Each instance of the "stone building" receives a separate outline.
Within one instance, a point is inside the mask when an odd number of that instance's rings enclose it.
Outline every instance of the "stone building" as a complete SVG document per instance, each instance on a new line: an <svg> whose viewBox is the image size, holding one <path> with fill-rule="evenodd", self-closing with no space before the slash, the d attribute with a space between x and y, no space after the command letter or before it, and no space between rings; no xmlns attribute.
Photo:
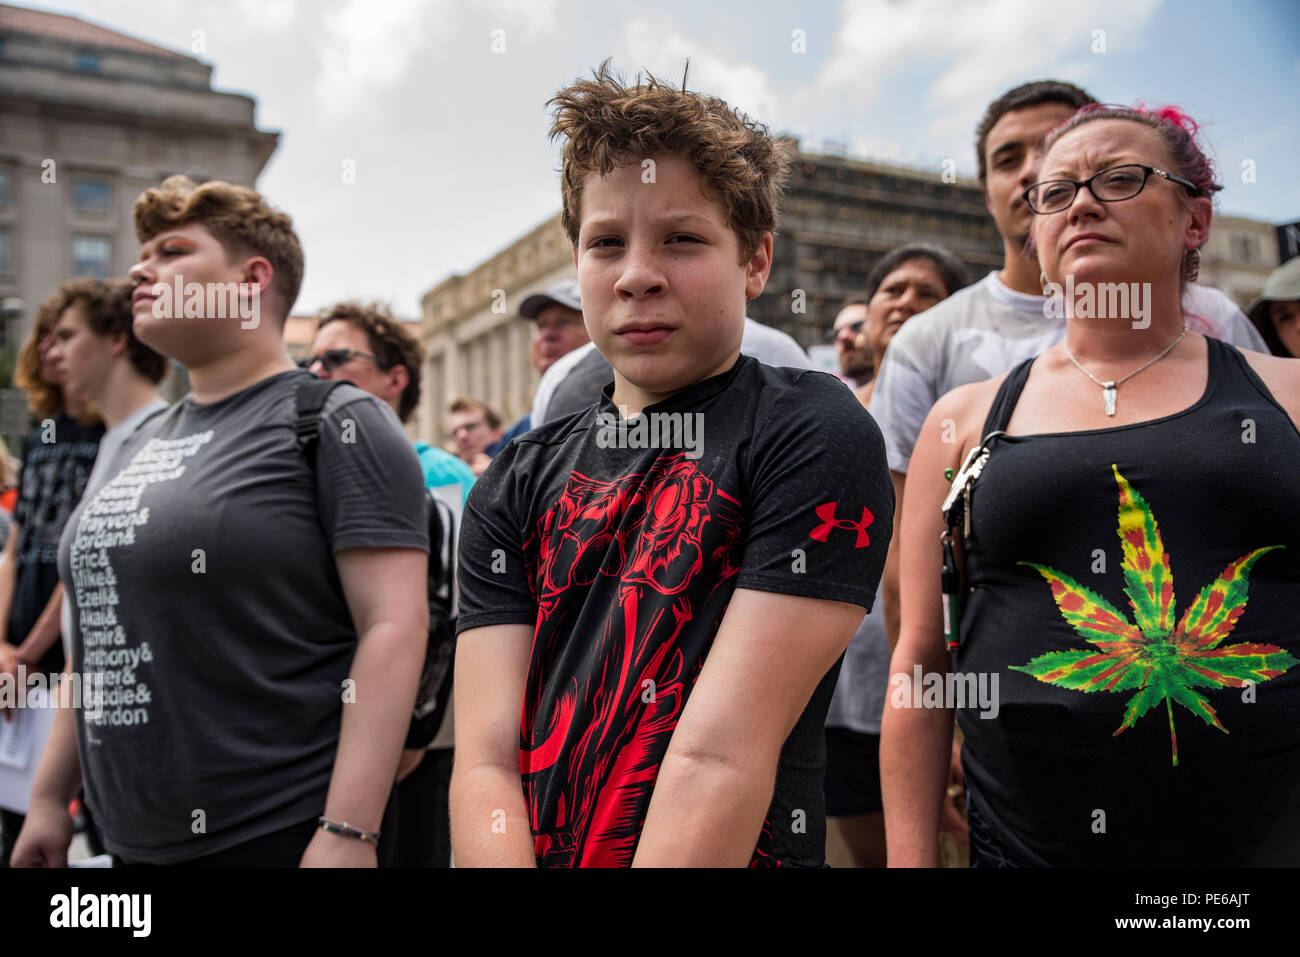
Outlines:
<svg viewBox="0 0 1300 957"><path fill-rule="evenodd" d="M1243 309L1262 292L1267 277L1280 263L1277 227L1267 222L1231 215L1215 215L1208 241L1201 251L1201 264L1198 282L1219 288L1233 299Z"/></svg>
<svg viewBox="0 0 1300 957"><path fill-rule="evenodd" d="M7 299L6 320L0 328L9 343L21 342L30 328L35 306L60 283L73 275L123 276L138 254L131 209L137 195L171 173L184 172L197 179L220 179L252 186L277 146L278 134L256 128L253 98L210 89L212 66L197 59L73 17L0 4L0 299Z"/></svg>

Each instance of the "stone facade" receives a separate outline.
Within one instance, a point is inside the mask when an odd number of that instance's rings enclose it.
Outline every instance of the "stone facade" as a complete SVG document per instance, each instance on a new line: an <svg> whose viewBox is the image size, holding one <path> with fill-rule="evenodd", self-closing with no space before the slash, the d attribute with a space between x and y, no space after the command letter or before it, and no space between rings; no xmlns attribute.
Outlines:
<svg viewBox="0 0 1300 957"><path fill-rule="evenodd" d="M211 90L211 66L194 58L71 17L0 5L0 298L9 298L7 341L18 344L29 332L36 305L64 280L76 274L124 275L139 253L131 212L136 196L171 173L186 173L197 179L220 179L252 186L275 149L279 134L256 128L253 98Z"/></svg>
<svg viewBox="0 0 1300 957"><path fill-rule="evenodd" d="M1201 251L1201 263L1198 282L1219 288L1244 309L1262 291L1267 277L1279 264L1279 252L1276 226L1266 222L1236 216L1216 215L1212 223L1209 240Z"/></svg>

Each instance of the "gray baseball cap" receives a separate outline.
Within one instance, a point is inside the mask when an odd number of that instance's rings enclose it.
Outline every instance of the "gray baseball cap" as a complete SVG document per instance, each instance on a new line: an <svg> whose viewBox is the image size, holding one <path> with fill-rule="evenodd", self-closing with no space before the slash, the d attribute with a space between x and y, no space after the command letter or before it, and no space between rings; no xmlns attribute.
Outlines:
<svg viewBox="0 0 1300 957"><path fill-rule="evenodd" d="M582 306L580 288L577 280L566 280L550 286L545 293L535 293L525 298L519 309L519 315L526 319L535 320L542 310L553 303L581 312Z"/></svg>

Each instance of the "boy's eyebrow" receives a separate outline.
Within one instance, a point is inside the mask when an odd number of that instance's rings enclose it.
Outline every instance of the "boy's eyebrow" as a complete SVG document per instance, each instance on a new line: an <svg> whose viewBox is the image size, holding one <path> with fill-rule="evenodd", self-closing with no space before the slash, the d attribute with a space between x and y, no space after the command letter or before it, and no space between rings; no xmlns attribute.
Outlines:
<svg viewBox="0 0 1300 957"><path fill-rule="evenodd" d="M651 218L654 223L661 226L686 225L696 224L704 226L715 226L714 221L697 213L686 211L670 212ZM616 215L602 216L598 214L585 220L582 225L588 230L618 227L624 223L624 219Z"/></svg>

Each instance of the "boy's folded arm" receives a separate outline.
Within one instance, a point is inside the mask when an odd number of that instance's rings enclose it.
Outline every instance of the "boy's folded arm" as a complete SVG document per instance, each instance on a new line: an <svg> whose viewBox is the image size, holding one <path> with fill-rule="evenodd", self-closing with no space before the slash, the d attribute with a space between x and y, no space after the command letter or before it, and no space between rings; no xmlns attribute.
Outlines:
<svg viewBox="0 0 1300 957"><path fill-rule="evenodd" d="M505 624L470 629L459 634L453 685L455 724L455 758L449 798L453 851L456 866L536 866L534 843L519 770L520 723L533 634L531 625Z"/></svg>
<svg viewBox="0 0 1300 957"><path fill-rule="evenodd" d="M750 861L773 795L780 752L818 685L849 643L865 611L860 605L737 588L679 721L658 774L633 866L746 866Z"/></svg>

